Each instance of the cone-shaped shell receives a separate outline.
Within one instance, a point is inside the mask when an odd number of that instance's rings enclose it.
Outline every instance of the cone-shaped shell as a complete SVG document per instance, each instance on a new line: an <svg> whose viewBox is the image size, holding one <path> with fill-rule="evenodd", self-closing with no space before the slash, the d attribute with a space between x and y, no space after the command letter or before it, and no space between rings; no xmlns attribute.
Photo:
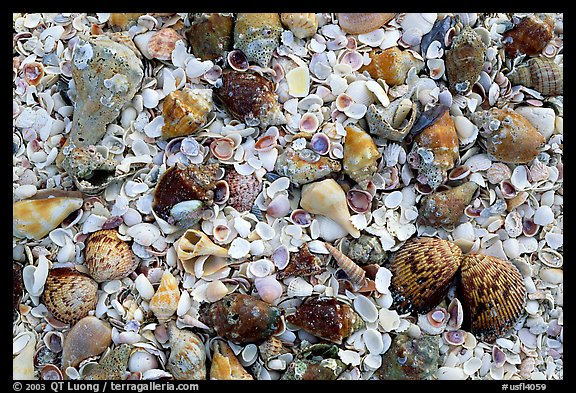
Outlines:
<svg viewBox="0 0 576 393"><path fill-rule="evenodd" d="M487 111L481 111L472 115L472 119L475 124L484 130L480 134L485 137L485 143L487 152L502 162L516 164L527 163L533 160L540 152L539 148L545 143L545 138L527 119L510 108L501 109L494 107Z"/></svg>
<svg viewBox="0 0 576 393"><path fill-rule="evenodd" d="M550 41L553 37L554 19L551 15L542 15L542 17L534 15L527 15L520 20L513 28L503 33L502 38L502 42L504 46L506 57L513 58L521 54L525 54L529 56L537 56Z"/></svg>
<svg viewBox="0 0 576 393"><path fill-rule="evenodd" d="M375 30L392 20L397 15L394 13L337 13L338 24L344 32L351 34L364 34Z"/></svg>
<svg viewBox="0 0 576 393"><path fill-rule="evenodd" d="M57 319L65 323L72 324L87 316L90 311L96 309L98 284L89 276L72 268L52 268L48 274L41 299L45 306L53 315Z"/></svg>
<svg viewBox="0 0 576 393"><path fill-rule="evenodd" d="M220 101L228 112L234 117L250 126L254 126L267 127L271 125L278 125L286 123L286 118L283 113L273 84L270 80L261 75L251 72L226 69L222 75L222 84L219 88L214 88L214 94Z"/></svg>
<svg viewBox="0 0 576 393"><path fill-rule="evenodd" d="M388 85L393 86L404 84L409 71L412 67L416 67L416 74L424 68L424 61L415 57L414 54L407 50L403 51L396 46L384 50L376 49L368 53L371 60L369 64L361 67L358 72L367 71L375 80L379 79L383 79Z"/></svg>
<svg viewBox="0 0 576 393"><path fill-rule="evenodd" d="M365 326L362 318L347 304L339 301L335 298L331 297L322 298L320 297L308 298L308 299L298 307L295 313L286 316L286 321L320 338L339 344L356 331Z"/></svg>
<svg viewBox="0 0 576 393"><path fill-rule="evenodd" d="M281 13L280 15L282 24L286 27L293 33L295 37L303 39L312 37L316 32L318 28L318 19L315 13Z"/></svg>
<svg viewBox="0 0 576 393"><path fill-rule="evenodd" d="M102 230L91 233L85 240L85 262L93 279L100 283L104 281L124 278L129 274L135 270L139 262L127 242L120 239L116 230L111 229L109 230Z"/></svg>
<svg viewBox="0 0 576 393"><path fill-rule="evenodd" d="M204 343L200 337L191 331L177 328L173 321L168 327L169 341L171 350L165 370L169 371L176 380L205 380L207 375L206 366L206 355Z"/></svg>
<svg viewBox="0 0 576 393"><path fill-rule="evenodd" d="M366 282L366 274L365 270L360 267L353 261L336 248L329 243L325 242L324 244L341 269L347 274L348 278L352 284L354 289L357 290L364 286Z"/></svg>
<svg viewBox="0 0 576 393"><path fill-rule="evenodd" d="M97 366L90 369L83 379L88 380L120 380L124 379L128 365L129 358L133 348L127 344L121 344L102 359L100 361Z"/></svg>
<svg viewBox="0 0 576 393"><path fill-rule="evenodd" d="M350 125L345 128L346 132L343 155L343 172L349 176L361 186L365 186L377 169L377 160L381 158L381 154L378 150L374 141L368 133L359 127L354 125Z"/></svg>
<svg viewBox="0 0 576 393"><path fill-rule="evenodd" d="M284 30L278 13L237 13L234 29L234 48L242 50L246 55L249 61L254 62L262 67L266 67L269 65L273 52L278 46L280 42L280 36Z"/></svg>
<svg viewBox="0 0 576 393"><path fill-rule="evenodd" d="M539 57L530 59L527 63L519 65L507 76L512 85L522 85L536 90L545 96L558 95L563 94L563 68L551 59Z"/></svg>
<svg viewBox="0 0 576 393"><path fill-rule="evenodd" d="M267 303L249 295L237 293L233 293L214 303L212 303L201 311L200 320L214 330L218 336L228 339L237 344L242 344L260 342L279 332L282 327L281 311L276 307L271 306Z"/></svg>
<svg viewBox="0 0 576 393"><path fill-rule="evenodd" d="M180 298L180 292L176 278L167 270L163 274L163 275L159 286L149 303L149 308L161 323L166 322L170 319L177 309Z"/></svg>
<svg viewBox="0 0 576 393"><path fill-rule="evenodd" d="M178 241L176 247L178 258L182 261L186 261L201 255L212 255L222 257L228 257L228 250L215 244L206 234L199 230L189 229L182 236Z"/></svg>
<svg viewBox="0 0 576 393"><path fill-rule="evenodd" d="M192 50L193 54L203 60L217 60L223 57L225 52L231 48L234 19L232 14L214 13L199 13L194 15L190 23L190 27L185 33Z"/></svg>
<svg viewBox="0 0 576 393"><path fill-rule="evenodd" d="M224 340L217 340L215 344L209 376L211 380L254 380L253 376L246 371L237 358L229 345Z"/></svg>
<svg viewBox="0 0 576 393"><path fill-rule="evenodd" d="M486 46L477 32L467 25L461 31L454 39L450 49L446 53L446 75L449 82L449 88L455 94L467 94L478 79L485 63Z"/></svg>
<svg viewBox="0 0 576 393"><path fill-rule="evenodd" d="M323 215L333 220L347 231L351 235L357 239L360 235L360 231L352 225L350 219L351 217L347 205L345 193L339 184L334 179L327 179L322 181L306 184L302 189L301 199L300 204L302 208L313 214L318 214Z"/></svg>
<svg viewBox="0 0 576 393"><path fill-rule="evenodd" d="M419 217L422 223L435 227L442 226L450 227L455 225L464 212L464 210L470 202L478 187L476 183L472 182L468 182L445 191L432 193L423 197L421 201L421 206L419 210Z"/></svg>
<svg viewBox="0 0 576 393"><path fill-rule="evenodd" d="M396 253L390 268L392 273L391 288L397 310L402 313L415 311L421 314L426 313L441 302L446 295L449 287L459 267L462 254L461 250L456 244L442 239L427 237L409 239Z"/></svg>
<svg viewBox="0 0 576 393"><path fill-rule="evenodd" d="M46 236L49 232L57 227L67 217L73 212L81 208L83 202L83 198L61 197L54 198L27 200L18 201L13 204L13 235L19 237L24 237L38 240Z"/></svg>
<svg viewBox="0 0 576 393"><path fill-rule="evenodd" d="M318 154L309 149L305 149L297 151L288 146L285 151L277 158L274 169L279 174L287 177L296 184L301 185L323 178L333 172L338 172L342 169L339 161Z"/></svg>
<svg viewBox="0 0 576 393"><path fill-rule="evenodd" d="M199 130L208 120L208 115L213 108L213 104L210 90L205 90L185 88L181 90L177 90L170 93L164 100L162 108L162 113L164 120L164 124L162 127L162 138L167 139L182 136L190 135Z"/></svg>
<svg viewBox="0 0 576 393"><path fill-rule="evenodd" d="M65 370L68 366L75 367L83 360L100 354L112 344L112 330L110 324L93 316L87 316L78 321L68 332L65 337L63 345L62 358L62 369Z"/></svg>
<svg viewBox="0 0 576 393"><path fill-rule="evenodd" d="M523 312L526 295L526 290L521 274L513 264L491 256L475 254L468 254L463 257L461 267L460 281L461 297L464 308L464 326L480 339L489 342L494 342L496 338L504 334L514 326Z"/></svg>

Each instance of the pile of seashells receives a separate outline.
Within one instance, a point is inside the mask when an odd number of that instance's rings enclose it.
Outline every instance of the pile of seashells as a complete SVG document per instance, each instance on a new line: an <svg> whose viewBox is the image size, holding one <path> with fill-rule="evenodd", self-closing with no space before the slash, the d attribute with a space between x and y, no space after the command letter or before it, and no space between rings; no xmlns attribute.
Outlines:
<svg viewBox="0 0 576 393"><path fill-rule="evenodd" d="M243 379L248 380L357 379L563 379L563 14L443 13L262 13L14 13L13 22L13 379L68 379Z"/></svg>

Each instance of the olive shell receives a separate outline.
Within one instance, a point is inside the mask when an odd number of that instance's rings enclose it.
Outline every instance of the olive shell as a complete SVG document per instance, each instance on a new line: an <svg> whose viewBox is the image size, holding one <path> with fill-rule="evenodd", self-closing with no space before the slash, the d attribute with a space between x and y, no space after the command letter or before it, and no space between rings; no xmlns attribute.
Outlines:
<svg viewBox="0 0 576 393"><path fill-rule="evenodd" d="M124 241L119 238L116 230L110 229L104 229L90 234L85 241L85 262L93 279L100 283L104 281L124 278L136 269L139 262L127 242Z"/></svg>

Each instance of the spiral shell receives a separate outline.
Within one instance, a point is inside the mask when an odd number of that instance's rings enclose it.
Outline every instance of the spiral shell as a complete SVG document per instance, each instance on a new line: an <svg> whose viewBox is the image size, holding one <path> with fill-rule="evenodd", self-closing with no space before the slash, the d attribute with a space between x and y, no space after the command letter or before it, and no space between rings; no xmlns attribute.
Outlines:
<svg viewBox="0 0 576 393"><path fill-rule="evenodd" d="M365 187L368 182L377 169L377 160L381 158L381 154L378 150L374 141L368 133L359 127L354 125L345 126L346 134L344 146L343 168L343 172L349 176L362 187Z"/></svg>
<svg viewBox="0 0 576 393"><path fill-rule="evenodd" d="M100 283L104 281L124 278L129 274L135 270L139 262L128 244L119 238L116 230L102 230L91 233L85 240L85 263L88 267L90 274L95 281Z"/></svg>
<svg viewBox="0 0 576 393"><path fill-rule="evenodd" d="M398 49L397 45L384 50L376 49L369 52L369 56L371 60L369 64L361 67L358 72L367 71L375 80L379 79L383 79L388 85L393 86L404 84L409 70L414 66L416 73L420 72L424 67L424 61L416 57L411 51Z"/></svg>
<svg viewBox="0 0 576 393"><path fill-rule="evenodd" d="M18 201L13 204L13 232L14 236L38 240L44 237L51 231L57 227L63 220L76 210L80 209L83 203L83 198L61 197Z"/></svg>
<svg viewBox="0 0 576 393"><path fill-rule="evenodd" d="M461 31L454 39L450 49L446 53L446 73L449 83L449 88L453 93L465 95L469 92L478 79L485 63L486 46L483 42L479 34L467 25Z"/></svg>
<svg viewBox="0 0 576 393"><path fill-rule="evenodd" d="M225 52L230 50L232 42L232 36L234 21L232 14L216 13L197 13L192 16L189 29L185 33L186 37L194 55L205 61L210 60L214 61L223 57Z"/></svg>
<svg viewBox="0 0 576 393"><path fill-rule="evenodd" d="M180 136L185 136L190 135L199 130L208 120L208 115L213 108L213 104L210 90L192 89L186 87L181 90L172 91L165 99L162 108L162 113L164 120L164 124L162 127L162 139L168 139Z"/></svg>
<svg viewBox="0 0 576 393"><path fill-rule="evenodd" d="M400 97L393 101L386 107L376 104L372 104L367 108L366 119L371 133L393 141L402 141L410 131L414 125L419 113L416 103L411 101L409 97Z"/></svg>
<svg viewBox="0 0 576 393"><path fill-rule="evenodd" d="M384 25L394 18L397 14L393 13L337 13L338 23L343 31L352 34L364 34L375 30Z"/></svg>
<svg viewBox="0 0 576 393"><path fill-rule="evenodd" d="M291 147L287 147L283 153L278 156L275 165L275 171L280 175L288 177L293 182L299 185L303 185L322 178L333 172L338 172L342 169L339 161L320 155L309 149L305 149L297 151Z"/></svg>
<svg viewBox="0 0 576 393"><path fill-rule="evenodd" d="M366 282L366 274L365 270L360 267L353 261L336 248L329 243L325 242L324 244L332 256L336 261L339 267L345 272L353 286L354 289L357 290L364 286Z"/></svg>
<svg viewBox="0 0 576 393"><path fill-rule="evenodd" d="M502 42L504 46L506 56L510 58L514 58L521 54L525 54L529 56L537 56L544 48L553 37L554 19L551 15L536 15L528 15L524 17L511 29L503 33L502 38Z"/></svg>
<svg viewBox="0 0 576 393"><path fill-rule="evenodd" d="M214 351L212 357L212 362L210 368L210 373L209 375L211 380L254 380L253 376L248 373L241 364L228 344L222 340L217 340L214 346Z"/></svg>
<svg viewBox="0 0 576 393"><path fill-rule="evenodd" d="M160 285L149 302L149 308L156 317L160 323L166 323L172 316L176 312L180 298L180 291L178 287L178 282L174 276L167 270L163 273Z"/></svg>
<svg viewBox="0 0 576 393"><path fill-rule="evenodd" d="M513 85L523 85L536 90L545 96L559 95L563 94L563 68L557 64L553 60L538 57L530 59L527 63L519 65L507 76L510 81Z"/></svg>
<svg viewBox="0 0 576 393"><path fill-rule="evenodd" d="M268 67L274 50L278 47L283 29L280 18L279 13L238 13L236 17L236 22L234 28L234 48L242 50L246 55L249 61L255 62L262 67Z"/></svg>
<svg viewBox="0 0 576 393"><path fill-rule="evenodd" d="M318 28L318 19L315 13L281 13L280 16L282 24L289 29L293 33L295 37L302 39L312 37L316 32Z"/></svg>
<svg viewBox="0 0 576 393"><path fill-rule="evenodd" d="M206 364L206 354L204 344L199 336L191 331L177 328L175 323L171 322L168 326L169 343L171 350L166 366L166 370L169 371L176 380L205 380L207 375Z"/></svg>
<svg viewBox="0 0 576 393"><path fill-rule="evenodd" d="M423 197L421 201L421 206L419 210L419 218L423 224L433 226L445 226L450 227L455 225L463 214L466 207L470 202L478 187L476 183L472 182L468 182L445 191L432 193Z"/></svg>

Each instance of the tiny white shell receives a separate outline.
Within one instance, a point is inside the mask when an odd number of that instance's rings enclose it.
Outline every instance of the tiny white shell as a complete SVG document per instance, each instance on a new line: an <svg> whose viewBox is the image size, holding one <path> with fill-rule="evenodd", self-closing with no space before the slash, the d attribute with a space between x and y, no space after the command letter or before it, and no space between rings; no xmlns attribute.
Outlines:
<svg viewBox="0 0 576 393"><path fill-rule="evenodd" d="M438 380L464 380L468 377L462 368L458 367L446 367L442 366L444 367L440 367L436 373Z"/></svg>
<svg viewBox="0 0 576 393"><path fill-rule="evenodd" d="M400 318L398 314L395 310L391 310L383 308L379 310L379 323L382 328L387 332L394 330L400 326Z"/></svg>
<svg viewBox="0 0 576 393"><path fill-rule="evenodd" d="M550 206L544 205L539 207L536 211L534 215L533 220L535 224L544 226L550 224L555 221L554 220L554 214Z"/></svg>
<svg viewBox="0 0 576 393"><path fill-rule="evenodd" d="M463 370L465 374L470 375L474 374L475 373L479 370L482 365L482 359L477 357L473 357L463 363Z"/></svg>
<svg viewBox="0 0 576 393"><path fill-rule="evenodd" d="M156 242L160 238L161 234L159 228L153 224L147 223L141 223L131 227L127 229L127 235L132 237L135 242L144 246L150 246Z"/></svg>
<svg viewBox="0 0 576 393"><path fill-rule="evenodd" d="M391 281L392 274L391 271L384 267L380 266L376 274L375 279L375 284L376 290L382 294L390 293L389 288Z"/></svg>
<svg viewBox="0 0 576 393"><path fill-rule="evenodd" d="M144 372L158 367L158 361L156 357L143 349L136 349L131 355L128 364L128 370L132 372Z"/></svg>
<svg viewBox="0 0 576 393"><path fill-rule="evenodd" d="M259 278L265 277L273 273L275 269L273 262L268 259L259 259L259 260L251 262L248 265L247 272L249 277L261 277Z"/></svg>
<svg viewBox="0 0 576 393"><path fill-rule="evenodd" d="M381 354L384 349L384 344L382 334L375 329L368 328L363 334L363 340L366 347L370 353L375 354Z"/></svg>
<svg viewBox="0 0 576 393"><path fill-rule="evenodd" d="M523 191L531 185L528 181L527 172L527 168L523 165L518 165L514 170L510 179L511 183L518 191Z"/></svg>
<svg viewBox="0 0 576 393"><path fill-rule="evenodd" d="M248 255L250 251L250 243L246 240L242 238L235 238L231 243L230 247L228 251L229 256L235 259L239 259L244 257Z"/></svg>
<svg viewBox="0 0 576 393"><path fill-rule="evenodd" d="M397 207L402 203L403 197L403 193L400 191L394 191L387 196L386 197L384 201L385 206L390 209L393 209Z"/></svg>

